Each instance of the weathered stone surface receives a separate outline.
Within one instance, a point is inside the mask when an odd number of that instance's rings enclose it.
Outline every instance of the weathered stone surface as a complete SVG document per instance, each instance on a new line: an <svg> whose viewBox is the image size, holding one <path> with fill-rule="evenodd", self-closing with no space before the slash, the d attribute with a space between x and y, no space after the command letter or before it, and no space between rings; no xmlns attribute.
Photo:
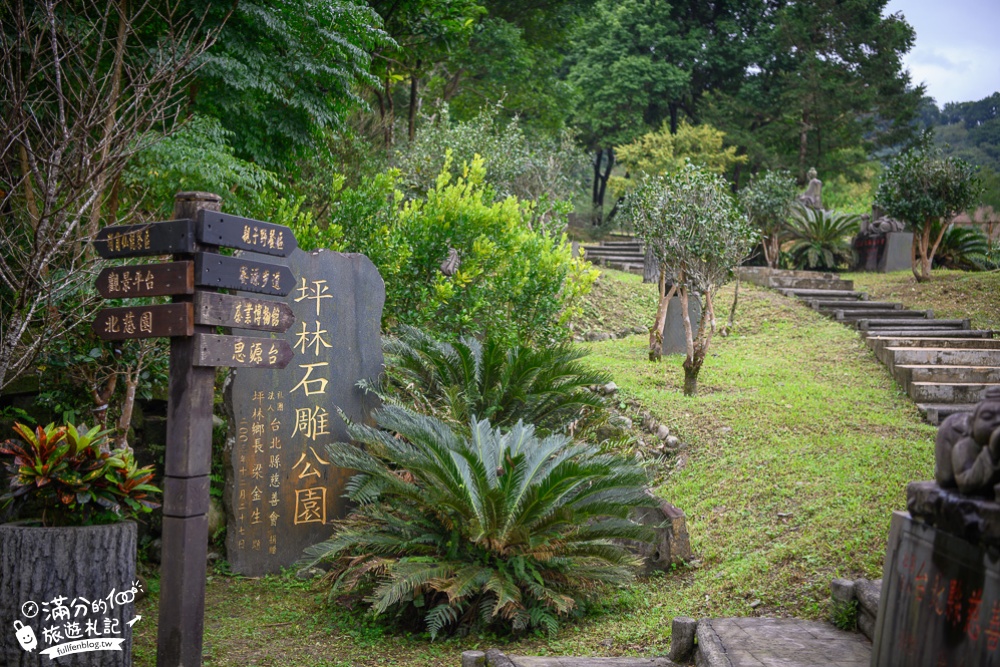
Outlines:
<svg viewBox="0 0 1000 667"><path fill-rule="evenodd" d="M962 495L953 490L943 489L935 482L924 481L910 483L907 487L907 508L911 515L941 530L973 543L1000 549L1000 503L982 498Z"/></svg>
<svg viewBox="0 0 1000 667"><path fill-rule="evenodd" d="M632 519L638 523L653 527L655 531L655 540L651 543L622 540L623 543L644 559L642 573L647 575L654 571L668 571L672 564L691 559L691 551L685 516L682 510L663 500L659 500L657 506L636 508L633 512Z"/></svg>
<svg viewBox="0 0 1000 667"><path fill-rule="evenodd" d="M609 382L601 388L601 393L608 395L612 395L616 393L619 387L613 382Z"/></svg>
<svg viewBox="0 0 1000 667"><path fill-rule="evenodd" d="M874 640L874 636L876 621L876 616L862 609L858 611L857 622L858 630L870 640Z"/></svg>
<svg viewBox="0 0 1000 667"><path fill-rule="evenodd" d="M656 437L662 440L666 440L670 435L669 429L666 425L660 424L656 430Z"/></svg>
<svg viewBox="0 0 1000 667"><path fill-rule="evenodd" d="M936 528L897 511L892 517L883 577L883 586L876 623L872 667L911 667L945 665L986 665L994 663L997 657L992 633L1000 629L993 625L993 610L1000 607L1000 570L997 566L997 551Z"/></svg>
<svg viewBox="0 0 1000 667"><path fill-rule="evenodd" d="M844 667L868 667L871 653L869 642L859 634L840 630L829 624L795 619L752 618L699 619L697 634L698 642L696 665L708 667Z"/></svg>
<svg viewBox="0 0 1000 667"><path fill-rule="evenodd" d="M511 656L514 667L677 667L676 663L664 658L599 657L525 656Z"/></svg>
<svg viewBox="0 0 1000 667"><path fill-rule="evenodd" d="M669 656L670 659L676 662L685 662L689 660L694 650L694 645L697 628L697 620L689 617L676 617L672 620L671 631L671 646Z"/></svg>
<svg viewBox="0 0 1000 667"><path fill-rule="evenodd" d="M847 603L854 599L854 581L845 579L835 579L831 581L831 596L834 601L840 603Z"/></svg>
<svg viewBox="0 0 1000 667"><path fill-rule="evenodd" d="M463 651L461 655L461 667L485 667L485 652L479 651Z"/></svg>
<svg viewBox="0 0 1000 667"><path fill-rule="evenodd" d="M514 663L503 653L497 649L494 648L486 650L485 657L487 667L515 667Z"/></svg>
<svg viewBox="0 0 1000 667"><path fill-rule="evenodd" d="M854 584L854 593L859 602L860 608L873 615L877 615L882 583L881 579L873 581L865 579L858 579Z"/></svg>
<svg viewBox="0 0 1000 667"><path fill-rule="evenodd" d="M685 354L687 350L686 337L683 320L681 300L678 295L670 299L667 312L662 341L662 351L663 355L676 354ZM700 297L696 294L690 294L688 301L688 313L692 326L696 330L702 309Z"/></svg>
<svg viewBox="0 0 1000 667"><path fill-rule="evenodd" d="M352 421L365 422L377 404L375 397L356 386L359 379L375 380L382 371L383 361L379 326L385 297L384 284L372 262L362 255L321 251L308 253L298 250L284 260L296 277L296 287L285 300L293 310L297 322L283 335L295 352L295 359L283 370L250 368L233 370L226 390L231 430L226 452L227 466L226 508L228 513L227 554L234 572L252 576L277 572L299 559L303 549L331 536L330 523L346 514L347 505L342 493L353 472L331 466L324 445L347 440L346 426L338 411Z"/></svg>

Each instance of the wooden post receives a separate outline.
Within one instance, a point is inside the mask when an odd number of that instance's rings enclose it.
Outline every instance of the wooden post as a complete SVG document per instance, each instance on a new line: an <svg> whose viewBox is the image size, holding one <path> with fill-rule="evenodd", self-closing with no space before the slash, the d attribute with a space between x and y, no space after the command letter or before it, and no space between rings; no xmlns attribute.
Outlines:
<svg viewBox="0 0 1000 667"><path fill-rule="evenodd" d="M212 420L215 368L196 366L196 336L171 337L167 430L166 439L161 573L157 660L158 667L198 667L202 661L208 531L209 479L211 464ZM174 218L195 220L199 210L220 211L221 198L213 193L185 192L175 196ZM194 333L213 334L213 326L195 325ZM174 303L192 302L192 295L173 296ZM193 255L174 254L175 261L193 260Z"/></svg>

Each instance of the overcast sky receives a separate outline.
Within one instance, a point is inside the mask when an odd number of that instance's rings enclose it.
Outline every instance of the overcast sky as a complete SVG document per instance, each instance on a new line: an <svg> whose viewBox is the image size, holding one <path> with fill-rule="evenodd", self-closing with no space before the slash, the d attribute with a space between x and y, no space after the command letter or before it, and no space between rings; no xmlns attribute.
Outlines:
<svg viewBox="0 0 1000 667"><path fill-rule="evenodd" d="M939 107L948 102L976 101L1000 91L1000 0L889 0L885 14L901 12L916 32L915 47L903 58L914 84L926 83L927 93L935 99Z"/></svg>

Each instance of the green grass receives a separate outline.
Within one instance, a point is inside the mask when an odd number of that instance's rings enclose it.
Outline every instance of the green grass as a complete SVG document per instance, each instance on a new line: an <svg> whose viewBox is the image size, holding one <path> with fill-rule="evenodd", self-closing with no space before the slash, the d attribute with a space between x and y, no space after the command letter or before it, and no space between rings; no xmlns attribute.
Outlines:
<svg viewBox="0 0 1000 667"><path fill-rule="evenodd" d="M775 293L744 285L734 334L714 340L701 375L700 396L683 397L681 356L650 364L644 335L588 344L590 364L611 372L624 401L638 401L687 445L679 454L666 458L647 452L660 483L654 491L686 512L695 560L673 572L606 593L590 616L565 624L556 638L532 637L515 642L475 636L430 643L425 637L394 634L342 607L326 607L320 587L278 577L250 580L215 576L208 584L205 665L457 665L460 651L495 646L516 654L657 655L668 650L670 621L675 616L765 615L828 618L829 581L836 577L880 577L891 511L905 509L905 484L933 476L933 428L922 423L914 405L903 395L853 331ZM655 285L643 285L638 277L607 271L587 311L590 322L616 322L603 331L648 324L655 312ZM155 649L155 604L144 600L135 665L153 666ZM718 310L727 312L731 290L720 295Z"/></svg>

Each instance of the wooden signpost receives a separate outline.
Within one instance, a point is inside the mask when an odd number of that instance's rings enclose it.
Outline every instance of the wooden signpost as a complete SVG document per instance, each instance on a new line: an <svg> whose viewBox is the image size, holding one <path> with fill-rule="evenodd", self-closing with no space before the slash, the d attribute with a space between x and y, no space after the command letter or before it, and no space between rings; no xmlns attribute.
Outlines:
<svg viewBox="0 0 1000 667"><path fill-rule="evenodd" d="M286 227L219 213L221 200L217 195L193 192L176 195L173 221L106 227L92 241L100 257L108 259L172 254L172 262L107 268L98 276L97 289L104 298L119 299L171 295L173 303L102 309L91 326L102 340L171 337L165 464L157 667L193 667L201 664L205 595L213 398L216 367L284 368L294 355L286 340L260 337L218 335L216 326L284 333L295 322L289 305L271 300L215 293L220 288L284 297L294 288L294 276L285 266L218 255L217 247L241 249L276 256L286 256L298 246L292 231Z"/></svg>

